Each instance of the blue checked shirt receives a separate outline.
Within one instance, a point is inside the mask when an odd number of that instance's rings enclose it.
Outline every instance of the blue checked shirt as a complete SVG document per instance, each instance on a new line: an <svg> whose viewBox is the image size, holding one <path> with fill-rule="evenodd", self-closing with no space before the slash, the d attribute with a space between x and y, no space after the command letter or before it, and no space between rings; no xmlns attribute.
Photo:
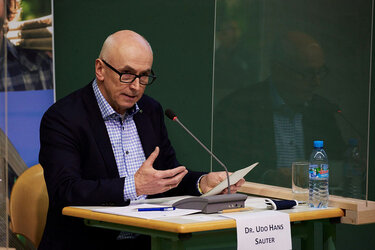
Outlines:
<svg viewBox="0 0 375 250"><path fill-rule="evenodd" d="M1 67L0 68L0 91L4 91L6 89L9 91L18 91L33 90L52 89L53 87L52 60L44 52L40 51L24 49L14 46L9 40L4 37L3 39L3 43L0 49L1 53L0 60ZM7 55L6 62L3 55L4 51L4 47L5 43L7 47ZM5 63L7 67L7 82L4 81L5 77Z"/></svg>
<svg viewBox="0 0 375 250"><path fill-rule="evenodd" d="M124 118L113 109L105 99L99 89L95 79L93 83L93 88L95 95L97 101L108 132L117 165L120 178L121 177L125 177L124 193L124 200L131 199L129 200L146 199L146 195L137 196L135 186L134 175L146 159L144 153L138 133L133 117L139 110L137 103L132 110L127 111Z"/></svg>
<svg viewBox="0 0 375 250"><path fill-rule="evenodd" d="M273 102L274 111L273 115L275 142L277 158L277 167L290 167L293 161L304 160L304 138L302 120L302 113L295 113L289 108L287 106L277 92L274 86L271 83L271 94Z"/></svg>

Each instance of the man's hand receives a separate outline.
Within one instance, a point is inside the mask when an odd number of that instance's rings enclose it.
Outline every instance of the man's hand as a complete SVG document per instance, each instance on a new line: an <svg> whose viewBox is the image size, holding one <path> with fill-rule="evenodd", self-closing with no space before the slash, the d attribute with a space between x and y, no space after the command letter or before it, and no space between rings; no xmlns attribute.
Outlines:
<svg viewBox="0 0 375 250"><path fill-rule="evenodd" d="M225 170L220 172L211 172L208 174L202 177L199 184L201 189L203 193L206 193L216 186L221 182L227 178ZM236 183L230 186L230 192L233 193L237 192L241 186L246 182L243 178ZM223 194L227 194L229 189L225 188L221 193ZM231 174L230 172L229 175Z"/></svg>
<svg viewBox="0 0 375 250"><path fill-rule="evenodd" d="M156 147L153 152L142 165L135 174L135 186L137 195L151 195L165 192L169 190L178 186L182 179L188 172L184 166L180 166L173 169L165 170L156 170L153 168L153 164L159 153L159 147Z"/></svg>

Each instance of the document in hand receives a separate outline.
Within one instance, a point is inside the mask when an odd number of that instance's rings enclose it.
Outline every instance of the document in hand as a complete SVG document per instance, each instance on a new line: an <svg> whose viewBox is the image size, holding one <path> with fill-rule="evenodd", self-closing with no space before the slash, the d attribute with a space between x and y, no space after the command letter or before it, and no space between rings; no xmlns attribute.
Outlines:
<svg viewBox="0 0 375 250"><path fill-rule="evenodd" d="M230 185L232 185L236 183L247 174L256 166L258 165L258 162L253 164L252 165L242 169L236 171L229 176ZM227 179L225 179L214 188L208 192L202 195L202 197L214 195L218 194L228 187L228 184Z"/></svg>
<svg viewBox="0 0 375 250"><path fill-rule="evenodd" d="M204 194L199 197L195 197L183 199L176 202L171 206L186 209L198 209L202 211L202 213L215 213L227 209L239 208L243 208L248 195L236 193L216 195L228 187L228 180L225 179L210 191ZM229 182L231 185L236 183L255 167L259 163L256 163L248 167L237 171L230 175L229 178Z"/></svg>

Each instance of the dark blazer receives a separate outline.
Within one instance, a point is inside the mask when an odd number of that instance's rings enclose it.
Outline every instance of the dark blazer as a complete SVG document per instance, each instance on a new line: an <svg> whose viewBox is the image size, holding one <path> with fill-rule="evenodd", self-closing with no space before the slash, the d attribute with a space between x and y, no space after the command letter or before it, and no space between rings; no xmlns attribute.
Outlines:
<svg viewBox="0 0 375 250"><path fill-rule="evenodd" d="M47 110L41 121L40 136L41 147L39 156L39 160L43 168L49 197L49 208L46 225L40 248L41 249L109 249L119 232L93 228L84 225L83 220L62 215L62 207L76 205L112 205L121 206L128 205L129 201L123 198L124 178L120 178L109 138L91 83L90 84L58 101ZM153 166L159 170L170 169L180 165L176 158L174 150L168 138L161 105L153 99L145 95L137 102L141 111L134 115L134 119L140 138L146 158L152 153L156 146L160 146L160 152ZM204 173L189 171L178 187L167 192L153 197L161 196L186 195L199 195L196 185L198 178Z"/></svg>

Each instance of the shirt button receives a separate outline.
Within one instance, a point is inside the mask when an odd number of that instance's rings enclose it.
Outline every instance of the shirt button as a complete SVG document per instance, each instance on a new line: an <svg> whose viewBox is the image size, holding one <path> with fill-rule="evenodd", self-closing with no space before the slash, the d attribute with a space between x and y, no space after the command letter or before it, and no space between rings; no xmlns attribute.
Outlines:
<svg viewBox="0 0 375 250"><path fill-rule="evenodd" d="M126 153L127 156L129 153L129 151L124 152Z"/></svg>

